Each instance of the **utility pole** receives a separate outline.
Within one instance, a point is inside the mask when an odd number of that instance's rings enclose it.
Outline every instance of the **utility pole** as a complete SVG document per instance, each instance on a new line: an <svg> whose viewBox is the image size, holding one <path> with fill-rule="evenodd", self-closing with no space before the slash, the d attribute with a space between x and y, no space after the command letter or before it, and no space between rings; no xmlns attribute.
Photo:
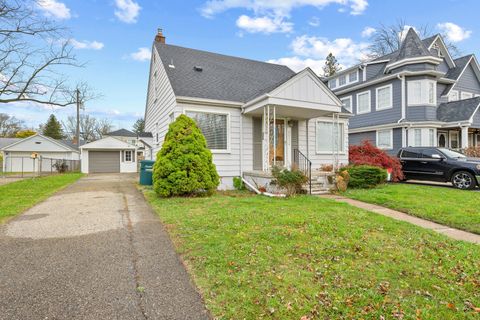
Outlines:
<svg viewBox="0 0 480 320"><path fill-rule="evenodd" d="M76 100L77 112L76 132L76 136L77 146L80 147L80 100L79 98L80 92L78 88L76 91Z"/></svg>

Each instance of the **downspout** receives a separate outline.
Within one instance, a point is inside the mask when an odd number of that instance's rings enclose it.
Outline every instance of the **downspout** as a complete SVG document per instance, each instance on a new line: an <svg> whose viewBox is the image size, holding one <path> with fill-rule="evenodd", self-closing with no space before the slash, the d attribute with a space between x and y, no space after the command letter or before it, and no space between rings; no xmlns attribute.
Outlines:
<svg viewBox="0 0 480 320"><path fill-rule="evenodd" d="M243 113L241 110L240 117L240 156L239 162L240 168L239 173L240 171L240 176L243 180Z"/></svg>
<svg viewBox="0 0 480 320"><path fill-rule="evenodd" d="M398 125L406 119L406 106L405 99L406 101L405 92L405 76L403 75L397 75L397 79L401 80L401 118L397 121ZM407 128L405 127L406 128L402 128L402 147L406 147L407 145L407 139L408 135L407 132Z"/></svg>

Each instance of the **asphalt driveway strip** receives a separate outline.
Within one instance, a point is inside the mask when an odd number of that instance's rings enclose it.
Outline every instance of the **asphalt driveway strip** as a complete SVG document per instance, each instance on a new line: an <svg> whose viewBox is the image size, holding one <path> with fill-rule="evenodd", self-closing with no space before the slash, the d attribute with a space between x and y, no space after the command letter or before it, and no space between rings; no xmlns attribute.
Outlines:
<svg viewBox="0 0 480 320"><path fill-rule="evenodd" d="M211 318L174 248L165 229L135 186L135 176L115 174L87 176L0 227L0 319L206 319Z"/></svg>

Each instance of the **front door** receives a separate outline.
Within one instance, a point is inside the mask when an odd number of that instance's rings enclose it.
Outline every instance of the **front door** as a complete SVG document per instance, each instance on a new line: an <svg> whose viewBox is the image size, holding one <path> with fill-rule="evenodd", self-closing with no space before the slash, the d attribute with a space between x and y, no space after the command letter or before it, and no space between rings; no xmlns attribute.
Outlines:
<svg viewBox="0 0 480 320"><path fill-rule="evenodd" d="M271 127L269 147L270 148L269 153L270 157L269 161L271 166L275 166L274 165L282 167L286 165L286 128L284 119L277 119L275 125Z"/></svg>
<svg viewBox="0 0 480 320"><path fill-rule="evenodd" d="M443 147L443 148L447 147L447 134L444 132L439 132L438 135L438 147Z"/></svg>

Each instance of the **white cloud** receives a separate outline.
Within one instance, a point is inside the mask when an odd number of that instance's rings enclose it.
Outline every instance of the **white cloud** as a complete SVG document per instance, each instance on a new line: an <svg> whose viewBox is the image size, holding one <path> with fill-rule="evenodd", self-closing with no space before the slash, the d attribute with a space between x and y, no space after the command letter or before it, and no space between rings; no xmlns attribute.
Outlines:
<svg viewBox="0 0 480 320"><path fill-rule="evenodd" d="M53 17L59 19L70 19L71 17L70 9L63 3L56 0L38 0L37 2L37 6L46 16Z"/></svg>
<svg viewBox="0 0 480 320"><path fill-rule="evenodd" d="M344 68L355 64L367 58L367 52L369 44L364 42L356 42L349 38L340 38L332 40L325 38L304 35L296 38L292 41L291 45L293 52L293 56L270 60L268 62L284 64L296 71L298 71L308 66L321 75L326 56L331 53L336 57L340 65Z"/></svg>
<svg viewBox="0 0 480 320"><path fill-rule="evenodd" d="M99 50L103 49L104 45L102 42L94 41L89 41L85 40L83 41L79 41L75 39L70 39L69 42L75 49L88 49Z"/></svg>
<svg viewBox="0 0 480 320"><path fill-rule="evenodd" d="M361 35L363 38L367 38L374 34L376 31L376 29L372 27L365 27L361 33Z"/></svg>
<svg viewBox="0 0 480 320"><path fill-rule="evenodd" d="M467 30L451 22L443 22L445 23L441 23L437 24L437 27L446 38L448 41L455 42L459 42L464 40L470 37L472 32L473 31Z"/></svg>
<svg viewBox="0 0 480 320"><path fill-rule="evenodd" d="M244 15L240 16L237 21L237 27L240 21L249 26L250 32L260 32L265 33L265 30L278 30L287 29L289 33L293 28L293 23L289 22L290 14L293 9L308 6L312 6L319 9L332 4L336 4L350 9L350 14L355 15L362 14L366 9L368 5L367 0L210 0L205 3L201 9L201 13L204 17L211 18L218 14L231 9L245 9L254 12L254 18ZM314 25L319 21L312 20ZM256 26L261 24L261 28ZM272 31L276 33L281 31Z"/></svg>
<svg viewBox="0 0 480 320"><path fill-rule="evenodd" d="M308 22L309 25L314 27L318 27L320 24L320 19L317 17L315 16L311 18Z"/></svg>
<svg viewBox="0 0 480 320"><path fill-rule="evenodd" d="M115 3L116 9L114 12L115 16L121 21L127 23L136 23L139 14L141 9L140 5L136 2L132 0L115 0Z"/></svg>
<svg viewBox="0 0 480 320"><path fill-rule="evenodd" d="M280 17L266 17L268 16L260 17L254 17L254 18L244 15L242 15L237 19L236 24L239 28L251 33L263 33L267 34L279 32L283 32L288 33L292 31L293 27L293 23L284 21L284 19Z"/></svg>
<svg viewBox="0 0 480 320"><path fill-rule="evenodd" d="M135 52L130 54L130 57L135 60L138 61L146 61L150 60L151 56L151 52L149 48L145 47L141 47Z"/></svg>

